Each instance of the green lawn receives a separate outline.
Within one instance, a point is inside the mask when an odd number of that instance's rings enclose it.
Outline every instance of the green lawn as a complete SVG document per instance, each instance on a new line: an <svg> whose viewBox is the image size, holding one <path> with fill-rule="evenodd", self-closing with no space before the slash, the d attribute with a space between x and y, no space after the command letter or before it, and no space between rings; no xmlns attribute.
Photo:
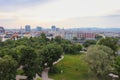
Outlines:
<svg viewBox="0 0 120 80"><path fill-rule="evenodd" d="M64 59L56 65L55 64L55 69L58 69L60 71L57 73L51 73L53 74L49 73L49 77L55 80L95 80L91 78L92 76L92 75L90 72L88 75L88 67L85 63L82 58L83 58L83 55L65 55ZM62 73L60 72L62 69Z"/></svg>

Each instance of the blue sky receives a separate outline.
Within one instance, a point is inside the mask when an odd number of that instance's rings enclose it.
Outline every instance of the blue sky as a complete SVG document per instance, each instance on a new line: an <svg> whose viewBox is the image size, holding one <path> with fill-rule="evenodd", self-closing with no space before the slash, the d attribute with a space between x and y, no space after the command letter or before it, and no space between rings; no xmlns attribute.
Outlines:
<svg viewBox="0 0 120 80"><path fill-rule="evenodd" d="M119 6L120 0L0 0L0 26L4 26L6 28L19 28L20 26L24 26L23 27L27 24L31 25L32 27L36 27L37 25L45 27L50 27L51 25L55 25L61 28L82 27L120 27L119 20L120 22L120 4Z"/></svg>

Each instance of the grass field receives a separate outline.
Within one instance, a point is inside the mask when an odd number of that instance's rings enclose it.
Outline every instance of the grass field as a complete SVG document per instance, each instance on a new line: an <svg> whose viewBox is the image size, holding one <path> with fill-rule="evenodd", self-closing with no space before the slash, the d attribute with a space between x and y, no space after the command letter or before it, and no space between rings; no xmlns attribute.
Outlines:
<svg viewBox="0 0 120 80"><path fill-rule="evenodd" d="M60 62L57 64L56 64L54 68L60 71L61 72L55 73L51 73L50 72L49 77L55 80L94 80L96 79L92 79L92 74L90 73L88 73L88 67L85 63L82 58L83 58L83 55L65 55L64 59Z"/></svg>

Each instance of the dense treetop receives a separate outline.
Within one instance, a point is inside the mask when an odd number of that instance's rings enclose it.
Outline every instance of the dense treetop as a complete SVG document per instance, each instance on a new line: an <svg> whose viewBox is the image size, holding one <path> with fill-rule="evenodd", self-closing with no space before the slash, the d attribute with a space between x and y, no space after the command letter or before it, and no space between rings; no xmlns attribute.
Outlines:
<svg viewBox="0 0 120 80"><path fill-rule="evenodd" d="M41 73L45 67L52 67L54 62L58 60L63 54L63 53L67 52L67 53L71 52L73 54L80 51L82 49L81 45L71 43L70 41L64 39L59 36L55 37L54 39L50 39L46 38L45 34L43 33L38 37L24 38L16 40L8 40L4 42L0 42L0 64L1 62L0 69L1 69L0 71L6 71L5 73L1 72L0 76L1 80L6 80L15 79L16 72L19 67L22 66L23 66L22 71L23 69L23 74L27 76L29 80L32 80L34 76L35 78L36 73L40 75L41 75ZM76 47L73 47L74 46ZM10 76L7 76L8 75ZM6 79L3 79L4 78Z"/></svg>

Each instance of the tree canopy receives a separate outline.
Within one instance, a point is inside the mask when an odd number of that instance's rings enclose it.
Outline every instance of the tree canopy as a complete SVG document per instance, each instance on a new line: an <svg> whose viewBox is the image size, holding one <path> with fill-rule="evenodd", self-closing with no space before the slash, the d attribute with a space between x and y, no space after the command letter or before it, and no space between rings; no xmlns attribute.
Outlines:
<svg viewBox="0 0 120 80"><path fill-rule="evenodd" d="M115 73L119 75L120 77L120 55L116 57L115 60L114 66L115 70Z"/></svg>
<svg viewBox="0 0 120 80"><path fill-rule="evenodd" d="M114 57L110 55L114 52L111 50L111 49L105 46L101 45L93 45L95 46L91 46L89 47L85 56L85 60L88 64L91 71L95 73L93 74L96 74L96 76L98 79L99 80L104 80L105 78L105 77L112 68L112 66L111 66L113 63Z"/></svg>
<svg viewBox="0 0 120 80"><path fill-rule="evenodd" d="M58 45L53 44L49 44L45 46L42 50L40 55L42 56L43 60L43 65L46 67L51 67L53 64L53 62L57 61L61 56L63 53L62 47Z"/></svg>
<svg viewBox="0 0 120 80"><path fill-rule="evenodd" d="M0 80L7 80L14 79L15 77L16 72L18 71L17 69L21 66L23 66L22 71L23 71L23 75L26 75L28 78L28 80L32 80L35 76L37 72L40 76L42 71L45 67L51 67L55 61L57 61L63 54L64 53L68 52L72 53L73 51L75 54L76 50L79 53L82 48L83 47L79 44L76 44L72 43L69 41L58 36L51 40L48 39L44 33L42 33L41 36L37 37L23 38L16 40L8 40L0 44L0 71L5 71L8 73L3 73L1 72L0 76L4 76L2 77L0 77ZM8 70L12 72L10 72L6 71ZM2 78L5 77L4 79ZM12 70L14 71L11 71ZM8 75L10 76L7 76Z"/></svg>
<svg viewBox="0 0 120 80"><path fill-rule="evenodd" d="M103 38L98 41L99 46L100 45L104 45L110 48L114 51L114 54L118 49L118 39L117 38L109 37L105 37L107 38Z"/></svg>
<svg viewBox="0 0 120 80"><path fill-rule="evenodd" d="M83 44L84 47L89 47L91 45L95 45L97 41L95 40L86 40Z"/></svg>
<svg viewBox="0 0 120 80"><path fill-rule="evenodd" d="M17 61L16 61L10 56L6 55L2 58L0 58L0 80L15 80L16 72L18 64Z"/></svg>

